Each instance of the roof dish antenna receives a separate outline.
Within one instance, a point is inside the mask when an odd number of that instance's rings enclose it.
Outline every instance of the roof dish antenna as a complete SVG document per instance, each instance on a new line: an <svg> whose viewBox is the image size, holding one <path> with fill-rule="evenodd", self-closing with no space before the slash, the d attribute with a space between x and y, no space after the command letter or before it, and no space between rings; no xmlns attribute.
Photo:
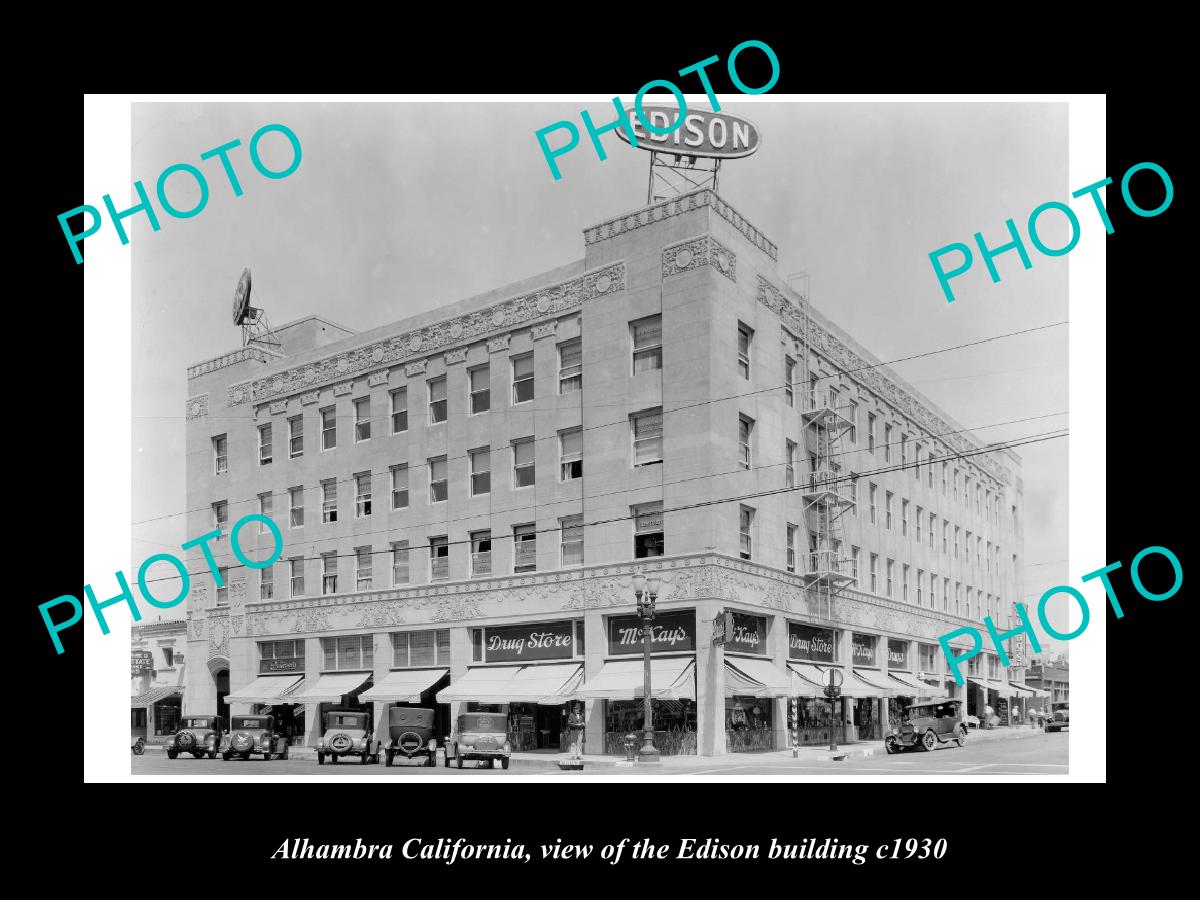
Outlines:
<svg viewBox="0 0 1200 900"><path fill-rule="evenodd" d="M264 310L250 306L251 288L251 271L246 267L240 277L233 300L233 325L242 327L243 347L254 345L277 351L281 350L281 345L270 326Z"/></svg>

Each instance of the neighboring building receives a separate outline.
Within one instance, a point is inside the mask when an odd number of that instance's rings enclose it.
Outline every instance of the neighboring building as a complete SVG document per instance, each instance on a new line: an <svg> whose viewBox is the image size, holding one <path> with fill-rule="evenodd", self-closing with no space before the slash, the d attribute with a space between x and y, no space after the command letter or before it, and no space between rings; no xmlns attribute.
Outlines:
<svg viewBox="0 0 1200 900"><path fill-rule="evenodd" d="M133 625L131 640L133 663L131 674L131 730L133 735L145 737L151 744L177 730L183 699L186 668L186 620L172 619Z"/></svg>
<svg viewBox="0 0 1200 900"><path fill-rule="evenodd" d="M1060 657L1048 662L1035 662L1028 668L1025 679L1025 685L1049 692L1050 696L1043 704L1047 709L1052 709L1053 703L1069 702L1069 665L1066 658Z"/></svg>
<svg viewBox="0 0 1200 900"><path fill-rule="evenodd" d="M631 576L639 566L661 577L653 681L661 750L707 754L787 744L791 711L803 741L827 741L829 725L848 720L860 736L882 736L892 699L948 687L937 636L1007 607L1002 598L1020 597L1022 497L1017 456L989 451L789 289L776 271L776 247L716 194L704 189L585 229L583 259L525 281L357 335L314 316L278 329L279 354L251 345L189 368L187 409L187 534L224 530L212 549L226 586L218 589L198 549L187 560L194 577L188 612L187 712L221 711L228 690L233 714L272 705L296 737L312 746L332 705L373 705L378 735L385 736L388 702L438 705L440 736L463 704L507 704L518 747L557 745L568 697L587 699L586 752L621 752L623 737L640 724L642 668ZM266 511L283 529L284 555L267 571L241 567L231 555L229 529L244 515ZM992 652L972 660L971 708L1012 692ZM843 669L845 697L834 714L819 692L828 665ZM713 621L724 608L738 613L734 642L713 644ZM256 560L268 555L272 536L254 525L239 540Z"/></svg>

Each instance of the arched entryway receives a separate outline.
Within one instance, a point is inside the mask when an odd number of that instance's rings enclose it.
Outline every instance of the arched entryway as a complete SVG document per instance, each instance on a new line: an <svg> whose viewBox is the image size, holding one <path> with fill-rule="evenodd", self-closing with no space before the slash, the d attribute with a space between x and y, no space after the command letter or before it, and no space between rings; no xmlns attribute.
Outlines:
<svg viewBox="0 0 1200 900"><path fill-rule="evenodd" d="M214 712L221 716L227 728L229 723L229 706L226 699L230 691L229 663L227 659L221 658L215 658L208 661L208 668L214 684L216 697L216 707ZM193 711L199 714L209 711Z"/></svg>

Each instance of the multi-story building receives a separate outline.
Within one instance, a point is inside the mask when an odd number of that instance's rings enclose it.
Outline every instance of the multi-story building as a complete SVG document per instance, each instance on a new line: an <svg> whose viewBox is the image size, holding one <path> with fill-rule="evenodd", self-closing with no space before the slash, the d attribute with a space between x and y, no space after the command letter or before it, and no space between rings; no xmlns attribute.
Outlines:
<svg viewBox="0 0 1200 900"><path fill-rule="evenodd" d="M186 680L186 620L177 618L132 625L131 654L133 662L131 673L131 733L144 738L149 743L157 743L178 728Z"/></svg>
<svg viewBox="0 0 1200 900"><path fill-rule="evenodd" d="M1058 659L1051 662L1036 661L1027 669L1025 684L1032 688L1036 688L1049 693L1043 705L1047 709L1053 709L1052 704L1057 703L1069 702L1069 665L1065 659Z"/></svg>
<svg viewBox="0 0 1200 900"><path fill-rule="evenodd" d="M310 746L330 705L372 705L381 738L392 701L439 706L439 734L464 704L507 704L516 746L556 745L567 699L586 700L586 752L619 752L624 735L640 725L642 669L632 578L638 568L660 579L654 637L655 723L664 753L788 746L791 713L801 740L826 741L831 724L877 738L901 698L950 691L976 705L1011 691L993 652L971 661L971 691L949 684L937 636L1004 608L1003 598L1020 597L1022 503L1018 457L989 451L786 286L776 271L776 246L711 190L657 203L585 230L582 260L446 307L356 335L315 315L276 330L279 351L251 345L189 368L187 418L189 535L222 529L213 550L224 588L207 575L195 579L189 601L188 712L246 712L269 703ZM229 530L244 514L269 514L283 531L282 559L262 571L240 565L231 552ZM254 524L238 540L254 560L266 557L274 541ZM842 669L844 698L833 709L819 694L829 667ZM714 643L713 622L724 609L736 613L734 640ZM189 571L209 571L198 549L189 557Z"/></svg>

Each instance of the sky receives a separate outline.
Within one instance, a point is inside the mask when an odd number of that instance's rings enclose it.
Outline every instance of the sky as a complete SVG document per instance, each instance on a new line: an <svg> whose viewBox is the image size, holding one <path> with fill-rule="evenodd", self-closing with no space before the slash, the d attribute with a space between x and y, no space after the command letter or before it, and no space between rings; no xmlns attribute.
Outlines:
<svg viewBox="0 0 1200 900"><path fill-rule="evenodd" d="M649 155L605 135L607 160L598 159L585 132L577 149L557 159L563 176L554 181L533 132L588 108L597 124L608 121L611 104L577 103L138 103L133 106L131 177L151 188L163 168L185 161L208 175L209 203L192 219L161 217L161 230L152 232L141 215L132 219L133 289L133 560L176 549L184 540L186 366L240 347L240 331L230 322L231 297L243 267L254 271L254 302L277 325L315 313L358 332L448 304L582 258L582 229L645 205ZM721 109L751 119L763 140L755 156L723 163L718 193L779 247L779 277L807 272L813 305L883 361L1067 320L1067 256L1051 258L1030 249L1032 268L1025 270L1013 251L996 257L1002 281L992 284L982 260L952 284L957 301L947 304L927 254L980 232L992 248L1007 242L1006 218L1023 227L1032 209L1049 200L1068 201L1067 106L1062 103L788 103L765 96L751 103L729 96ZM1067 327L1062 326L896 364L897 373L983 440L1010 440L1067 427ZM1025 597L1032 605L1049 586L1072 583L1067 564L1067 438L1020 446L1025 494ZM247 156L251 135L269 123L283 123L300 137L300 168L283 180L260 177ZM235 139L242 142L230 155L245 193L235 197L216 160L201 163L200 154ZM259 145L265 166L283 170L292 157L286 139L271 133ZM185 210L199 200L195 184L184 174L167 181L171 203ZM1066 227L1049 214L1039 222L1039 236L1050 247L1066 244ZM1050 623L1066 632L1065 599L1050 604ZM1048 640L1043 648L1064 652L1067 644Z"/></svg>

